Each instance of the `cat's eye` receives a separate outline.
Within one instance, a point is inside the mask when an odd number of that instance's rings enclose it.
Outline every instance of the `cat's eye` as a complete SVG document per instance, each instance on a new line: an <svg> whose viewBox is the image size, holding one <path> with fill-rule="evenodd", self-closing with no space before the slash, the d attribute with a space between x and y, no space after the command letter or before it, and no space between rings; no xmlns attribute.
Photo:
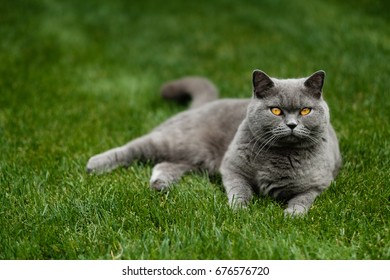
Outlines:
<svg viewBox="0 0 390 280"><path fill-rule="evenodd" d="M300 115L304 116L309 114L311 111L311 109L306 107L306 108L301 109L300 114Z"/></svg>
<svg viewBox="0 0 390 280"><path fill-rule="evenodd" d="M283 115L281 114L283 113L281 109L277 107L273 107L270 109L273 114L277 116Z"/></svg>

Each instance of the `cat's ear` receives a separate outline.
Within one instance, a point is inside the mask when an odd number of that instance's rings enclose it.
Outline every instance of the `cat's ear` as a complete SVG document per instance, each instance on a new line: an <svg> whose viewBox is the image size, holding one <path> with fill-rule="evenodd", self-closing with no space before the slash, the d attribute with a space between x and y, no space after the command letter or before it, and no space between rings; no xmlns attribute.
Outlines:
<svg viewBox="0 0 390 280"><path fill-rule="evenodd" d="M318 71L313 74L308 78L306 80L304 83L305 87L309 88L315 95L318 98L320 98L322 93L322 90L324 82L325 77L325 73L323 70L319 70L321 71Z"/></svg>
<svg viewBox="0 0 390 280"><path fill-rule="evenodd" d="M269 76L265 73L259 70L254 70L253 75L253 92L255 97L260 98L264 98L266 95L267 90L271 89L270 88L274 87L274 83Z"/></svg>

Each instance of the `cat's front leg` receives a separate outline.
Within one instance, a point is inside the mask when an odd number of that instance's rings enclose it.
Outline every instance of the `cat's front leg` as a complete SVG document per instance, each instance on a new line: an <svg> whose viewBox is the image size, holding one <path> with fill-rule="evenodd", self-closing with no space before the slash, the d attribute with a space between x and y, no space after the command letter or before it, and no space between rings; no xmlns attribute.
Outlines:
<svg viewBox="0 0 390 280"><path fill-rule="evenodd" d="M231 208L236 209L241 208L245 208L253 197L254 193L252 184L250 180L253 176L253 171L251 167L248 163L246 155L243 149L239 149L240 145L235 142L239 140L235 139L232 143L227 152L226 152L221 164L220 171L222 178L223 183ZM236 139L240 133L240 129L236 134Z"/></svg>
<svg viewBox="0 0 390 280"><path fill-rule="evenodd" d="M254 193L251 185L247 179L243 175L236 171L226 168L222 168L221 171L223 183L226 193L228 197L230 207L233 209L245 208L248 204L252 198Z"/></svg>
<svg viewBox="0 0 390 280"><path fill-rule="evenodd" d="M310 190L309 191L299 194L295 196L291 199L288 202L287 208L284 211L285 215L288 216L302 216L306 214L312 205L316 197L320 194L318 191Z"/></svg>
<svg viewBox="0 0 390 280"><path fill-rule="evenodd" d="M244 180L241 178L236 178L234 179L224 180L224 186L228 197L230 208L235 209L246 208L253 196L253 190L246 180Z"/></svg>

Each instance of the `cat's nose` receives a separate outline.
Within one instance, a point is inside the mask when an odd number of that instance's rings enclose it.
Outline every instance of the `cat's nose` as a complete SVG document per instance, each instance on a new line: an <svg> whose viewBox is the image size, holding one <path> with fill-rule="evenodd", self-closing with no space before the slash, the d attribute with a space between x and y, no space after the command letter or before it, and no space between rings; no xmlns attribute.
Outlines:
<svg viewBox="0 0 390 280"><path fill-rule="evenodd" d="M296 123L288 123L287 126L291 129L293 130L297 125Z"/></svg>

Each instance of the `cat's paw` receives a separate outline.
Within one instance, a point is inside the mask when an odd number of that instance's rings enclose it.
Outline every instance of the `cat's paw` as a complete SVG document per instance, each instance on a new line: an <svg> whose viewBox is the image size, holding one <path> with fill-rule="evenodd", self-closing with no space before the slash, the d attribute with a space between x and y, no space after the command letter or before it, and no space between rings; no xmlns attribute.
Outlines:
<svg viewBox="0 0 390 280"><path fill-rule="evenodd" d="M159 179L155 179L157 180L150 181L150 188L157 191L164 191L168 189L170 184L168 182L164 182L166 181Z"/></svg>
<svg viewBox="0 0 390 280"><path fill-rule="evenodd" d="M289 207L284 210L284 213L285 217L303 217L307 212L307 208L302 205L297 204Z"/></svg>
<svg viewBox="0 0 390 280"><path fill-rule="evenodd" d="M230 208L234 211L237 211L242 209L246 209L248 205L249 201L245 199L241 198L234 197L236 198L229 199L229 204Z"/></svg>
<svg viewBox="0 0 390 280"><path fill-rule="evenodd" d="M103 154L99 154L94 156L89 159L87 164L86 167L86 171L89 173L94 173L98 174L102 173L107 172L113 169L112 162L112 160L108 156Z"/></svg>

